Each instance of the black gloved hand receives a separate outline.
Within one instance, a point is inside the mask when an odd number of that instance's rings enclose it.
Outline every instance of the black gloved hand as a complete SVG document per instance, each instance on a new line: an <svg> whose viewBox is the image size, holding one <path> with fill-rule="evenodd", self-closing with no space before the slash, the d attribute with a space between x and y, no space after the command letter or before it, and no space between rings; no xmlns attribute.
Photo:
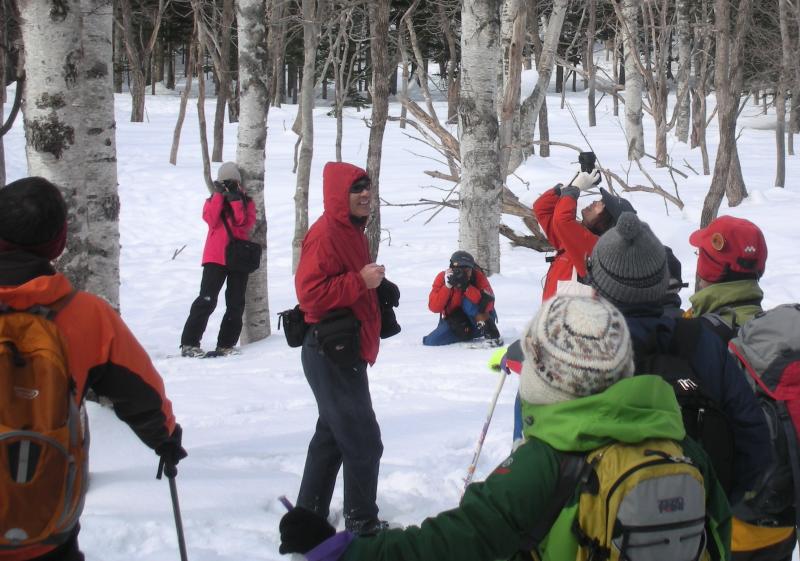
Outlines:
<svg viewBox="0 0 800 561"><path fill-rule="evenodd" d="M234 201L241 200L241 195L238 191L234 192L226 191L223 195L228 202L232 202Z"/></svg>
<svg viewBox="0 0 800 561"><path fill-rule="evenodd" d="M336 530L323 518L308 509L298 506L289 511L282 517L279 526L281 542L278 552L282 554L293 553L306 553L334 535Z"/></svg>
<svg viewBox="0 0 800 561"><path fill-rule="evenodd" d="M217 181L213 181L212 184L213 182L214 191L218 193L221 193L225 192L226 188L223 182Z"/></svg>
<svg viewBox="0 0 800 561"><path fill-rule="evenodd" d="M399 306L400 293L399 288L397 285L385 278L384 278L376 289L379 303L382 307L395 307Z"/></svg>
<svg viewBox="0 0 800 561"><path fill-rule="evenodd" d="M562 186L560 190L562 198L564 196L573 197L576 201L579 197L581 191L578 186L573 185Z"/></svg>
<svg viewBox="0 0 800 561"><path fill-rule="evenodd" d="M167 477L174 477L178 474L176 467L180 460L188 456L188 454L181 444L182 438L182 427L176 423L173 433L163 442L155 448L156 454L160 457L163 464L163 470Z"/></svg>

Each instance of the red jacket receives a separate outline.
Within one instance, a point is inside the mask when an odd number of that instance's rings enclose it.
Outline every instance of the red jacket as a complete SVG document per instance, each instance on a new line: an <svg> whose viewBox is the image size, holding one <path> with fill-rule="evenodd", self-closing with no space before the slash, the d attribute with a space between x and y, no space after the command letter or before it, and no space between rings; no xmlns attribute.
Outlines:
<svg viewBox="0 0 800 561"><path fill-rule="evenodd" d="M470 283L465 290L458 288L448 288L445 284L445 275L446 271L442 271L435 277L429 297L429 308L432 312L441 314L445 317L456 309L461 307L462 299L465 297L475 304L478 304L481 298L481 292L485 291L493 295L491 286L486 276L483 272L476 268L473 271L473 276ZM487 307L486 311L490 311L494 309L494 304L492 301Z"/></svg>
<svg viewBox="0 0 800 561"><path fill-rule="evenodd" d="M230 238L222 221L222 212L225 207L223 194L215 192L205 203L203 209L203 217L209 228L202 258L202 264L213 263L225 266L225 250ZM235 238L247 240L256 220L255 202L248 198L246 209L242 200L233 201L229 204L233 212L233 220L228 213L226 218Z"/></svg>
<svg viewBox="0 0 800 561"><path fill-rule="evenodd" d="M152 449L162 443L176 427L171 402L166 397L163 382L146 353L120 317L104 300L86 292L77 292L56 316L54 321L66 342L68 366L76 387L76 401L80 404L90 386L98 395L107 397L112 401L116 415L130 426L140 439ZM70 293L73 288L64 275L55 273L45 260L21 251L0 253L0 300L17 309L25 309L37 304L48 305ZM15 561L37 558L55 546L30 546L25 548L0 552L0 561Z"/></svg>
<svg viewBox="0 0 800 561"><path fill-rule="evenodd" d="M542 299L545 300L555 295L558 280L571 280L573 268L577 270L578 276L586 276L585 260L591 253L598 238L576 219L577 201L571 197L560 197L553 188L540 195L533 205L533 211L548 240L557 252L555 258L548 271L544 287Z"/></svg>
<svg viewBox="0 0 800 561"><path fill-rule="evenodd" d="M300 258L295 277L295 284L298 301L308 323L316 323L330 311L339 308L350 308L361 323L360 339L361 357L371 365L375 362L378 353L381 322L379 305L375 289L368 289L359 273L363 267L371 262L368 245L363 226L356 226L350 220L349 187L357 179L367 174L364 170L351 164L328 162L323 169L323 214L310 228L303 241Z"/></svg>

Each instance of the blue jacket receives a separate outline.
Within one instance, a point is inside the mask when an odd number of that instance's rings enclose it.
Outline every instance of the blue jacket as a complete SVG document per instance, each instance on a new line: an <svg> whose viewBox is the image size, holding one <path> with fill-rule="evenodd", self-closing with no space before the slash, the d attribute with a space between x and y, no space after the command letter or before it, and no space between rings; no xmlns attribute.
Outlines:
<svg viewBox="0 0 800 561"><path fill-rule="evenodd" d="M730 420L735 442L734 482L730 498L734 501L742 497L745 492L751 488L763 466L764 459L770 457L770 436L766 421L746 378L737 361L713 331L703 326L690 364L702 385ZM658 348L664 352L669 348L674 332L676 320L673 316L627 313L623 310L634 342L646 343L655 330L662 330L657 340Z"/></svg>

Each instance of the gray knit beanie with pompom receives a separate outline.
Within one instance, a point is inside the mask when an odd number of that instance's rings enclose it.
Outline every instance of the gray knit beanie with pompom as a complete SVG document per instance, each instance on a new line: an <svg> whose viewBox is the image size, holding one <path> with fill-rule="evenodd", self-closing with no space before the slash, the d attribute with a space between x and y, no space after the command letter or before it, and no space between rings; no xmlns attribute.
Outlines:
<svg viewBox="0 0 800 561"><path fill-rule="evenodd" d="M594 248L588 266L590 283L598 293L616 305L626 306L659 303L667 292L669 276L665 249L647 224L639 220L635 213L623 212L614 227L601 236Z"/></svg>

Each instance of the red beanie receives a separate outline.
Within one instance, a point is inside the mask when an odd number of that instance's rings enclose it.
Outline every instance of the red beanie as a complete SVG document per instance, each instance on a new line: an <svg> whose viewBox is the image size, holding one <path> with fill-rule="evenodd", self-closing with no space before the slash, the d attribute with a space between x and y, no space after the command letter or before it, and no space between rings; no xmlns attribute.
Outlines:
<svg viewBox="0 0 800 561"><path fill-rule="evenodd" d="M689 239L690 244L698 248L697 274L702 279L709 282L723 282L730 276L737 278L760 278L764 273L767 256L767 247L763 233L755 224L745 219L723 216L714 220L706 227L693 232Z"/></svg>

